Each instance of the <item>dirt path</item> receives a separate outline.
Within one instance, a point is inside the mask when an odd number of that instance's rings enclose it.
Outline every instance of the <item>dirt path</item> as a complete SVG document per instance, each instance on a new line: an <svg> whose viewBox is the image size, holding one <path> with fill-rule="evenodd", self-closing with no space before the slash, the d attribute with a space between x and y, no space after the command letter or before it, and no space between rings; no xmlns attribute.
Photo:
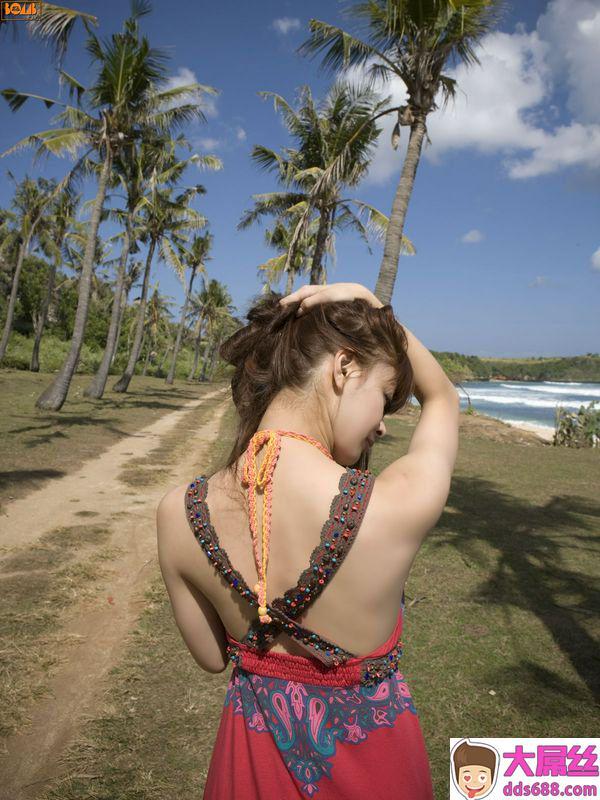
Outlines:
<svg viewBox="0 0 600 800"><path fill-rule="evenodd" d="M229 391L219 390L190 403L114 446L76 472L55 481L7 507L7 514L0 518L0 544L6 547L31 543L48 530L81 523L80 511L93 513L93 524L104 523L110 526L112 534L110 544L120 548L123 554L110 565L109 577L102 582L98 601L71 608L63 631L72 643L61 649L62 662L50 681L50 694L35 705L28 716L32 723L6 741L4 753L0 758L0 799L5 800L23 800L38 796L50 780L62 774L58 759L73 739L79 725L93 709L102 685L102 679L117 660L124 639L135 623L143 606L143 591L156 568L155 512L158 501L168 487L187 481L208 454L227 406L224 402L207 423L191 435L185 457L172 468L167 481L151 487L125 487L118 480L119 473L130 459L138 459L157 446L161 438L191 409Z"/></svg>

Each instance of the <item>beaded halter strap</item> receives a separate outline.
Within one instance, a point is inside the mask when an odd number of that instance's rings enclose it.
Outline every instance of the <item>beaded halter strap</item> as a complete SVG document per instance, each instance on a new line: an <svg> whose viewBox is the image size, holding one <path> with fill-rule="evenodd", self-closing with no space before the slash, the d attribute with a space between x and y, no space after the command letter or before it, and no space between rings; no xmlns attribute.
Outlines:
<svg viewBox="0 0 600 800"><path fill-rule="evenodd" d="M276 429L272 430L264 429L256 432L252 437L247 448L242 475L242 484L248 489L247 498L256 569L259 581L254 587L259 602L258 612L260 623L267 624L273 621L266 608L267 572L269 555L272 500L272 477L281 451L281 437L285 435L308 442L317 448L332 461L332 454L317 440L312 436L292 431ZM257 527L255 490L263 488L263 520L260 545ZM261 467L257 471L256 454L266 443L266 453Z"/></svg>
<svg viewBox="0 0 600 800"><path fill-rule="evenodd" d="M255 618L241 643L258 652L265 652L272 641L282 632L293 638L301 648L328 667L342 664L355 655L297 623L295 619L299 618L316 599L337 571L354 541L365 513L374 483L374 475L367 469L363 471L348 467L340 477L337 493L331 502L329 516L322 528L320 541L311 553L309 565L302 573L296 585L286 591L283 596L266 603L266 588L259 599L257 595L261 585L257 583L252 592L241 574L232 565L226 551L222 546L210 518L210 512L206 499L209 482L206 475L199 475L188 487L185 499L187 517L195 537L214 567L230 585L251 606L267 608L271 622L263 621L264 613ZM399 640L393 650L384 657L365 660L363 667L365 685L371 685L381 673L380 668L388 672L396 668L403 647ZM267 431L269 440L280 446L280 436L286 434L303 440L304 434L277 430ZM228 648L232 661L237 658L235 646L230 644ZM263 561L259 559L256 572L264 577ZM249 482L257 473L250 460ZM257 526L253 521L254 532Z"/></svg>

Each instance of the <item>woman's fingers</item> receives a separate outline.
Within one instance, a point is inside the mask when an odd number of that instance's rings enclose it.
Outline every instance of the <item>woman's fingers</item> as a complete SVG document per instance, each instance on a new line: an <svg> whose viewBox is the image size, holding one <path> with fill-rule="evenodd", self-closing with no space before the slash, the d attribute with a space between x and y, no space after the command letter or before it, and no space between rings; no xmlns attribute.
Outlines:
<svg viewBox="0 0 600 800"><path fill-rule="evenodd" d="M345 300L352 300L358 297L363 297L368 290L360 284L348 282L319 285L306 284L285 297L280 299L279 303L283 305L292 302L300 302L297 311L298 316L317 304L322 303Z"/></svg>
<svg viewBox="0 0 600 800"><path fill-rule="evenodd" d="M328 285L316 285L306 284L295 291L284 297L279 300L280 305L286 304L290 302L297 302L298 300L302 300L306 297L310 296L316 292L328 288Z"/></svg>

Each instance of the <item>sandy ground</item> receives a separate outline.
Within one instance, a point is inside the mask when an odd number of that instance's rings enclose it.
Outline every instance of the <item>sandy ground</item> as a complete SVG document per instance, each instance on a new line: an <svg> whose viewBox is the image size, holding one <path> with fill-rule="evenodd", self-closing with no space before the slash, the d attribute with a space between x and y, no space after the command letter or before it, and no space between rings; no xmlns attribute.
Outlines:
<svg viewBox="0 0 600 800"><path fill-rule="evenodd" d="M63 629L68 644L61 644L61 663L50 680L50 694L36 703L29 713L30 724L6 741L0 760L0 799L5 800L23 800L37 797L51 779L62 774L59 759L71 743L86 714L92 712L105 675L116 661L125 637L134 625L143 607L143 593L151 572L148 566L156 562L155 510L158 502L167 489L190 480L201 465L218 433L220 420L228 404L222 403L208 423L192 433L185 457L172 468L168 479L156 486L136 488L122 485L117 476L130 459L142 457L158 445L160 438L174 426L186 412L216 396L226 397L229 391L220 389L192 402L115 445L74 473L53 481L39 490L9 504L0 520L0 544L7 553L34 542L44 533L62 526L80 525L83 519L75 513L83 510L95 513L93 524L105 524L111 528L112 536L108 546L120 547L123 553L109 565L109 572L94 603L73 604Z"/></svg>
<svg viewBox="0 0 600 800"><path fill-rule="evenodd" d="M535 433L541 437L548 441L552 441L554 434L554 429L548 428L548 427L532 423L524 422L510 422L509 424L515 427Z"/></svg>

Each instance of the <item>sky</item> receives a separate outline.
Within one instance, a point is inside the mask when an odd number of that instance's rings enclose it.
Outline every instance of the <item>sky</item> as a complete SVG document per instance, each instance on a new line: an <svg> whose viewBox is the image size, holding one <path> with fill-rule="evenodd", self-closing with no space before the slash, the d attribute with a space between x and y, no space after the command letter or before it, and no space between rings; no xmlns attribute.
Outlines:
<svg viewBox="0 0 600 800"><path fill-rule="evenodd" d="M392 303L396 317L430 349L490 357L566 356L600 352L600 96L596 83L600 68L600 0L511 0L497 29L484 38L477 49L480 65L447 67L446 73L458 81L455 102L428 115L429 141L423 149L404 229L418 252L400 258ZM220 156L224 168L215 172L190 168L185 183L202 183L207 191L194 206L209 218L214 244L206 278L222 281L231 293L234 313L242 319L262 286L258 266L276 254L264 244L265 222L243 232L236 229L242 213L252 206L252 195L279 189L272 175L259 169L250 157L255 143L278 150L293 144L272 102L259 96L260 91L278 92L293 104L300 86L309 85L316 99L323 99L336 77L320 68L320 57L301 57L296 50L307 37L311 17L354 30L337 0L263 0L255 4L224 0L217 4L176 4L155 0L153 13L141 21L152 45L167 49L172 84L196 80L220 91L205 101L206 122L189 125L187 134L196 151ZM13 88L52 97L59 96L57 76L48 48L29 39L22 28L16 38L9 29L0 36L0 88ZM385 119L368 177L349 195L389 214L403 161L409 129L403 127L400 146L394 151L390 143L392 116ZM335 241L336 261L327 260L327 282L359 282L374 291L383 251L381 241L371 241L371 253L356 233L339 232ZM31 132L50 128L55 112L32 100L14 114L0 97L0 153ZM70 160L52 157L34 164L30 150L0 158L0 206L9 206L13 187L5 174L62 177ZM129 8L123 0L72 0L69 4L98 15L101 38L118 30ZM91 77L82 30L74 33L63 68L86 85ZM167 265L156 262L152 277L177 304L183 299L182 286ZM381 88L382 95L402 102L406 89L399 79ZM110 222L100 227L103 239L116 231ZM309 275L297 276L294 289L309 282ZM93 185L88 185L84 196L93 196ZM361 80L355 69L347 79ZM275 291L286 290L283 277Z"/></svg>

